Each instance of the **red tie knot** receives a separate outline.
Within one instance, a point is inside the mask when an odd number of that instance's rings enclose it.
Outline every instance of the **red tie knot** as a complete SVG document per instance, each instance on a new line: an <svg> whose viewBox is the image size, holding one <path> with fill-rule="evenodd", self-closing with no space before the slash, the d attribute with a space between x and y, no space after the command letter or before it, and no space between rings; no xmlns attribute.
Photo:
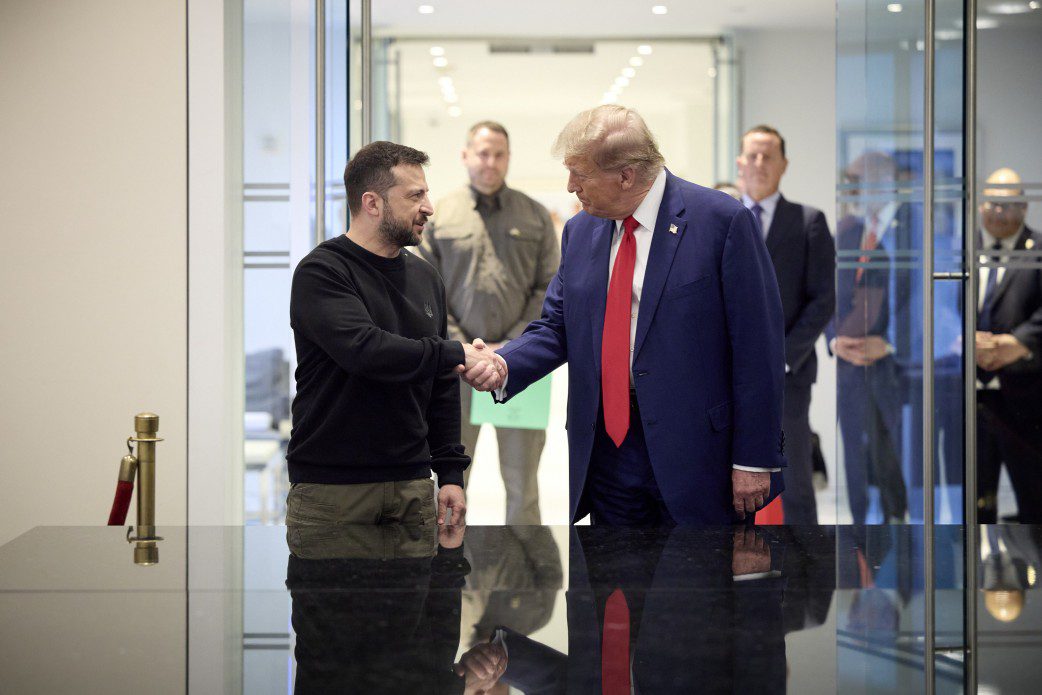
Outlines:
<svg viewBox="0 0 1042 695"><path fill-rule="evenodd" d="M631 215L626 218L623 222L623 228L624 234L628 233L632 234L640 225L638 221Z"/></svg>

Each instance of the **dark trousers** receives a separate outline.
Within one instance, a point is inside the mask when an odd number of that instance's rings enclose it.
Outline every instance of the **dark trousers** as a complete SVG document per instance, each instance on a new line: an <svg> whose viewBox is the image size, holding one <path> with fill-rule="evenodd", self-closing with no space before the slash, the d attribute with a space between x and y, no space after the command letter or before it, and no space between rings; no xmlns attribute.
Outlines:
<svg viewBox="0 0 1042 695"><path fill-rule="evenodd" d="M603 414L599 415L594 444L584 492L591 514L591 524L615 526L674 526L675 522L666 507L654 475L646 445L640 416L635 397L631 396L630 426L622 445L617 448L604 429Z"/></svg>
<svg viewBox="0 0 1042 695"><path fill-rule="evenodd" d="M786 380L784 395L783 420L783 430L785 434L785 452L788 464L783 470L785 488L782 498L785 525L813 525L817 523L817 513L813 482L812 441L809 420L809 411L811 395L811 384L795 385Z"/></svg>
<svg viewBox="0 0 1042 695"><path fill-rule="evenodd" d="M902 519L907 511L907 491L902 472L898 446L901 441L901 413L903 401L896 365L891 358L885 358L868 367L857 367L841 360L837 369L838 390L837 405L844 452L844 464L849 502L854 524L864 524L867 516L869 471L879 489L885 521Z"/></svg>
<svg viewBox="0 0 1042 695"><path fill-rule="evenodd" d="M997 495L1001 466L1006 465L1017 502L1019 523L1042 524L1042 423L1036 398L1027 403L996 390L978 390L977 397L978 425L978 516L980 523L997 523Z"/></svg>

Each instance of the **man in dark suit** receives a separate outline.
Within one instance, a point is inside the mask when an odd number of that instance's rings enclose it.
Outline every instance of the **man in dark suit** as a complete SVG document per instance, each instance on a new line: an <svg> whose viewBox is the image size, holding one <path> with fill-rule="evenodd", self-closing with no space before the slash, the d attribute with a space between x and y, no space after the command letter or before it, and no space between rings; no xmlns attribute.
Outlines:
<svg viewBox="0 0 1042 695"><path fill-rule="evenodd" d="M1024 225L1027 202L1003 199L1023 196L1020 177L1012 169L996 170L986 183L1003 187L984 189L986 201L980 206L981 230L980 248L992 266L980 269L976 355L978 370L978 505L981 523L995 523L997 515L996 497L1001 466L1006 465L1014 490L1020 523L1042 524L1042 394L1042 270L1039 266L1042 236Z"/></svg>
<svg viewBox="0 0 1042 695"><path fill-rule="evenodd" d="M884 521L902 523L907 515L907 490L901 467L902 409L907 399L901 364L908 362L916 351L910 334L915 330L908 306L914 282L909 270L896 271L895 253L913 248L911 239L921 217L911 206L892 200L897 170L893 159L884 153L869 151L852 161L843 174L848 182L857 186L849 195L856 200L851 212L837 223L836 247L843 262L837 273L836 318L827 330L831 352L839 358L837 365L837 410L843 441L844 465L850 509L855 524L865 524L868 508L868 484L871 477L879 489Z"/></svg>
<svg viewBox="0 0 1042 695"><path fill-rule="evenodd" d="M727 524L749 517L781 490L782 447L781 420L784 361L782 309L773 268L752 214L729 195L686 182L668 172L651 132L636 112L618 105L605 105L577 115L561 132L554 147L569 172L568 191L575 193L584 209L566 224L562 240L562 265L547 291L542 317L497 352L506 366L505 384L497 389L497 401L511 397L567 361L569 384L568 422L571 518L573 523L589 513L594 524L624 525Z"/></svg>
<svg viewBox="0 0 1042 695"><path fill-rule="evenodd" d="M759 125L746 132L741 138L741 152L737 160L743 202L760 224L778 281L784 315L785 337L785 382L782 427L785 434L788 466L784 472L785 490L782 500L785 524L817 524L817 514L813 483L812 443L809 419L811 388L817 377L816 341L832 317L835 306L835 245L823 213L816 208L789 201L779 192L779 184L788 164L784 137L770 125Z"/></svg>

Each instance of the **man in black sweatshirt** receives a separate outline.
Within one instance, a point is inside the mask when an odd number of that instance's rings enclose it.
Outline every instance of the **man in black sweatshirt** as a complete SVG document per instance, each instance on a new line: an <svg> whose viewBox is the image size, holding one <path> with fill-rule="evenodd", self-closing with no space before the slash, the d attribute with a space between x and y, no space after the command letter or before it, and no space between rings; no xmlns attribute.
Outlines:
<svg viewBox="0 0 1042 695"><path fill-rule="evenodd" d="M394 522L410 524L463 523L466 509L462 475L470 460L460 442L459 372L497 386L502 380L492 353L479 339L473 345L448 340L445 289L435 269L404 248L419 244L426 220L433 213L423 168L430 161L424 152L389 142L375 142L361 149L346 167L344 178L352 221L347 233L318 245L298 264L293 277L290 310L298 361L295 377L298 389L292 405L293 428L287 454L291 487L287 500L287 525L372 524ZM438 475L437 511L431 470Z"/></svg>

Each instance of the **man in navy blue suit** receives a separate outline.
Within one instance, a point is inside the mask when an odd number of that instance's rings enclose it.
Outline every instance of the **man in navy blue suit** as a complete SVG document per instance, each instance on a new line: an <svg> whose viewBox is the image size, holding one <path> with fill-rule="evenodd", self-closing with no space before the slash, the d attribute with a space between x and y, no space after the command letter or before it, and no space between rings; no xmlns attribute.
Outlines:
<svg viewBox="0 0 1042 695"><path fill-rule="evenodd" d="M571 518L573 523L589 513L593 524L621 525L726 524L749 518L782 489L780 470L785 464L781 427L784 370L784 336L782 306L771 260L751 212L727 194L692 184L669 173L651 133L637 112L614 104L579 113L560 133L553 149L569 171L568 187L584 208L564 226L561 267L547 290L542 317L499 351L506 382L496 390L497 401L507 400L567 361L569 365L568 428Z"/></svg>

